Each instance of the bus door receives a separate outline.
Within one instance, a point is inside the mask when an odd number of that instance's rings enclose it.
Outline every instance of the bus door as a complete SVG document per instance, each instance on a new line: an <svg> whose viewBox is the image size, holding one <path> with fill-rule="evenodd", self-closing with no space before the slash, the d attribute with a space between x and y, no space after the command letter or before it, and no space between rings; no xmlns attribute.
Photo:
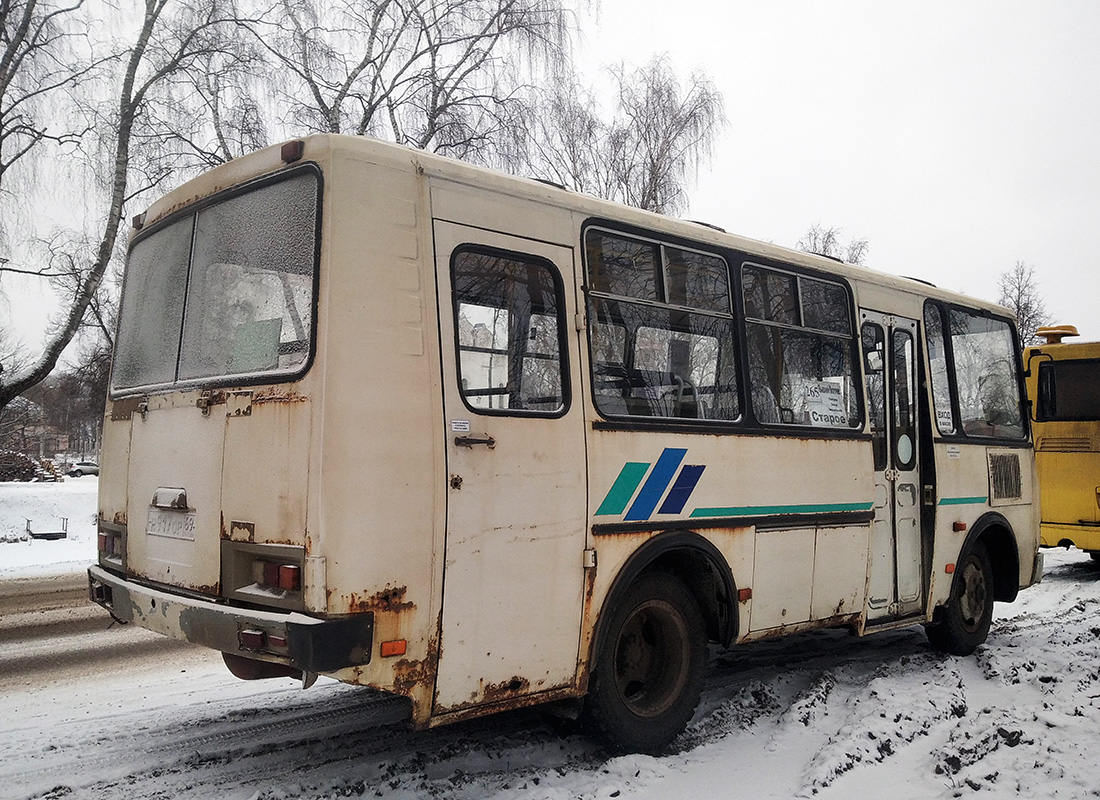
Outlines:
<svg viewBox="0 0 1100 800"><path fill-rule="evenodd" d="M575 305L571 281L573 257L572 249L435 220L434 229L441 335L448 502L440 651L433 713L440 714L575 684L583 597L583 553L585 545L585 451L582 402L569 392L576 384L579 354L574 326Z"/></svg>
<svg viewBox="0 0 1100 800"><path fill-rule="evenodd" d="M870 311L862 311L862 345L874 455L875 499L867 618L869 622L904 617L922 611L922 585L918 448L917 380L916 363L917 321Z"/></svg>

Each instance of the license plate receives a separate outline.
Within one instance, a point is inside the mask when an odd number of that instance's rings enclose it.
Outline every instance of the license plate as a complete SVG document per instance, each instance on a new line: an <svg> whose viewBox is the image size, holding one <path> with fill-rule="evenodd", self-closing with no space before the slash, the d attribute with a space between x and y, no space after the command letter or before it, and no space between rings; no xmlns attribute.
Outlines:
<svg viewBox="0 0 1100 800"><path fill-rule="evenodd" d="M157 508L149 508L146 529L147 535L192 541L195 541L195 512L176 511Z"/></svg>

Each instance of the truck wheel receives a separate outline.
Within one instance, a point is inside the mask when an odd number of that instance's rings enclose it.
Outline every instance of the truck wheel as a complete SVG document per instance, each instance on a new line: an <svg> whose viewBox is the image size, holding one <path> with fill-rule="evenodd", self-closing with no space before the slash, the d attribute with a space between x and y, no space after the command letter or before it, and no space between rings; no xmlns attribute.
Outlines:
<svg viewBox="0 0 1100 800"><path fill-rule="evenodd" d="M584 714L593 730L615 751L655 753L663 749L685 728L699 702L707 656L704 619L695 599L679 579L665 573L653 572L642 575L611 610L601 633L600 648L595 657Z"/></svg>
<svg viewBox="0 0 1100 800"><path fill-rule="evenodd" d="M993 607L993 581L991 564L984 545L976 542L958 562L948 602L943 610L942 619L926 627L928 639L934 648L955 655L968 655L986 640L991 623Z"/></svg>

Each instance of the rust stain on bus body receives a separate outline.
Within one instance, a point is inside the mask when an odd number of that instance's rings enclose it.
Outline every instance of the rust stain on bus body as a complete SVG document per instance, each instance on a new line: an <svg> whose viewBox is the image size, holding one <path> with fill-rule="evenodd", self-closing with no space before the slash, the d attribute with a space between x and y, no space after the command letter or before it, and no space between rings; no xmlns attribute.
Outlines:
<svg viewBox="0 0 1100 800"><path fill-rule="evenodd" d="M531 689L530 681L524 677L514 676L507 681L496 684L486 684L482 693L482 702L492 704L502 710L508 709L507 701L525 696Z"/></svg>
<svg viewBox="0 0 1100 800"><path fill-rule="evenodd" d="M532 687L529 679L519 676L515 676L505 681L483 685L480 694L467 703L444 707L436 707L435 715L456 715L460 718L476 717L485 714L519 709L541 702L541 698L534 699L532 692L538 693L538 687Z"/></svg>
<svg viewBox="0 0 1100 800"><path fill-rule="evenodd" d="M215 184L210 190L187 198L174 203L151 219L147 219L141 227L146 228L175 213L195 204L204 199L220 192L230 187Z"/></svg>
<svg viewBox="0 0 1100 800"><path fill-rule="evenodd" d="M857 612L804 622L792 623L767 630L750 632L748 636L738 641L751 642L766 641L781 638L793 634L828 628L850 628L855 629L859 623L861 614Z"/></svg>
<svg viewBox="0 0 1100 800"><path fill-rule="evenodd" d="M407 592L407 587L403 586L395 587L388 586L368 597L360 597L357 593L353 592L349 595L346 603L340 603L349 613L378 612L400 612L416 610L416 604L405 599Z"/></svg>
<svg viewBox="0 0 1100 800"><path fill-rule="evenodd" d="M399 694L411 697L415 695L417 687L421 687L429 692L434 688L435 677L439 654L437 640L434 636L428 640L427 651L423 659L401 659L392 666L394 691Z"/></svg>
<svg viewBox="0 0 1100 800"><path fill-rule="evenodd" d="M576 674L577 688L582 692L587 690L591 660L590 653L595 626L595 617L597 610L594 606L594 596L598 565L585 569L585 579L582 621L582 639L578 653Z"/></svg>
<svg viewBox="0 0 1100 800"><path fill-rule="evenodd" d="M225 390L215 390L213 391L205 392L201 395L209 406L218 405L225 405L228 401L228 392Z"/></svg>
<svg viewBox="0 0 1100 800"><path fill-rule="evenodd" d="M308 397L300 394L295 391L288 391L284 389L276 388L272 388L253 392L251 403L254 405L269 403L302 403L308 401Z"/></svg>

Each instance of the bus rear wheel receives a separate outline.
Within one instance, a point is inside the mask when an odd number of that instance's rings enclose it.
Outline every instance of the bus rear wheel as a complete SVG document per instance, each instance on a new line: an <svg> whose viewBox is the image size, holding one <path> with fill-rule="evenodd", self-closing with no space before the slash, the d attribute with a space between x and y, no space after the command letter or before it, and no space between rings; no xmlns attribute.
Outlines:
<svg viewBox="0 0 1100 800"><path fill-rule="evenodd" d="M928 639L934 648L955 655L969 655L986 640L991 623L994 597L992 569L986 549L982 544L975 543L957 563L949 601L944 608L941 620L926 627Z"/></svg>
<svg viewBox="0 0 1100 800"><path fill-rule="evenodd" d="M615 751L655 753L662 750L683 730L694 713L700 697L707 658L705 624L697 602L682 582L667 573L653 572L642 575L611 610L594 663L584 712L591 729Z"/></svg>

